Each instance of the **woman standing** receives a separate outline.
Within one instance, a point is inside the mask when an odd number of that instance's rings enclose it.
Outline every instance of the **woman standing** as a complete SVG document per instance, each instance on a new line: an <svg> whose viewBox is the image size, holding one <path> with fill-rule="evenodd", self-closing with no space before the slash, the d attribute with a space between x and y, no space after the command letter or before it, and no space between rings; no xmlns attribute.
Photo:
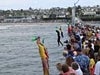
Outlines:
<svg viewBox="0 0 100 75"><path fill-rule="evenodd" d="M48 53L46 48L41 42L40 37L38 37L37 40L37 42L36 42L38 46L40 55L42 62L43 70L44 74L42 75L49 75L49 65L48 60L49 58Z"/></svg>

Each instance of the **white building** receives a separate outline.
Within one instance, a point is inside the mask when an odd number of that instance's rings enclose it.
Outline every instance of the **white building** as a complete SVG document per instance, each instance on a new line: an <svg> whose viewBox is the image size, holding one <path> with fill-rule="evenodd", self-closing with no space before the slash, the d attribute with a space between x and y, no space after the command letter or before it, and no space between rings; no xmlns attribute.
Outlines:
<svg viewBox="0 0 100 75"><path fill-rule="evenodd" d="M96 11L86 11L82 13L84 14L82 15L96 15Z"/></svg>

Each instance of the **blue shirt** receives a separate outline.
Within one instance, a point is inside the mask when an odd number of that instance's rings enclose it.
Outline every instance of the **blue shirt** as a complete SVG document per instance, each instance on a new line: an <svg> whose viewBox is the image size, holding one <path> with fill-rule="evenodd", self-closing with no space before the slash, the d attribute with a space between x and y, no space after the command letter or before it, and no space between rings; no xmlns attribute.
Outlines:
<svg viewBox="0 0 100 75"><path fill-rule="evenodd" d="M66 58L70 56L73 57L74 56L73 51L69 50L67 56L66 54Z"/></svg>
<svg viewBox="0 0 100 75"><path fill-rule="evenodd" d="M83 54L79 54L81 55L76 56L75 61L79 64L81 69L84 70L82 69L87 69L89 65L89 57Z"/></svg>

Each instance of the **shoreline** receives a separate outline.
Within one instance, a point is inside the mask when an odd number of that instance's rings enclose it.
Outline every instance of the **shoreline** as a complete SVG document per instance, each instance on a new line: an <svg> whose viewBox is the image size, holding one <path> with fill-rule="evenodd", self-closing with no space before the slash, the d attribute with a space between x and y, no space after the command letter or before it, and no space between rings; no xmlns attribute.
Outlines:
<svg viewBox="0 0 100 75"><path fill-rule="evenodd" d="M57 23L53 22L55 23L51 22L46 23L48 22L43 23L39 22L37 23L0 23L0 26L13 25L50 25L55 24L60 25L65 24L67 23L59 22L55 22Z"/></svg>
<svg viewBox="0 0 100 75"><path fill-rule="evenodd" d="M0 27L1 26L14 25L50 25L54 24L59 25L66 24L67 26L67 21L66 23L64 22L34 22L32 23L0 23ZM90 22L86 21L82 21L86 24L87 26L87 24L92 26L96 26L100 27L100 22L91 21L93 22L89 21Z"/></svg>

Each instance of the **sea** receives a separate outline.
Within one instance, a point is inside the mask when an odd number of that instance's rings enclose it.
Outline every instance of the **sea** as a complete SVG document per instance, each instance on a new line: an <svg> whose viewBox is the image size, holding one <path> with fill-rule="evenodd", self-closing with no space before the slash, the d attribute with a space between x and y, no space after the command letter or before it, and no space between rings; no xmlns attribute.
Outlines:
<svg viewBox="0 0 100 75"><path fill-rule="evenodd" d="M61 25L64 34L64 38L61 38L61 41L64 42L64 40L69 39L68 35L67 34L67 24L65 23L22 23L24 24L18 23L3 23L1 24L0 25L0 75L43 75L42 65L41 60L38 49L36 42L37 41L32 41L32 38L35 36L40 36L42 41L43 38L44 40L44 45L47 47L49 55L49 67L50 75L58 75L59 73L59 72L56 67L56 64L59 63L65 63L65 59L62 54L63 51L66 44L64 44L64 46L59 46L58 48L57 42L57 38L56 29L60 27Z"/></svg>

